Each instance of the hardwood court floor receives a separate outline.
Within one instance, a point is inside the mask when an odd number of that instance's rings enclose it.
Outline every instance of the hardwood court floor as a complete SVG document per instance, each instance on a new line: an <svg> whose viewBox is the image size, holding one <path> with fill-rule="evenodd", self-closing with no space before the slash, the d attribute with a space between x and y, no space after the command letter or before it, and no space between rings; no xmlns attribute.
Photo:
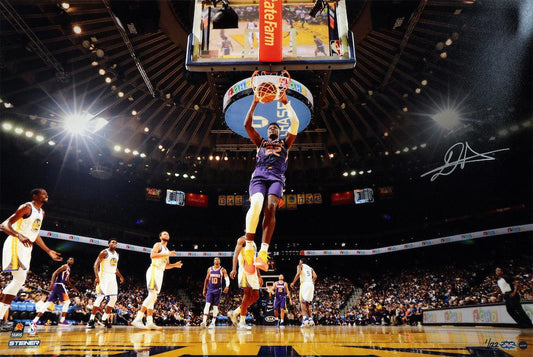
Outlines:
<svg viewBox="0 0 533 357"><path fill-rule="evenodd" d="M254 326L251 331L238 331L230 327L217 327L214 331L195 327L177 327L165 328L160 331L143 331L128 327L113 327L110 331L100 327L95 330L86 330L84 326L58 327L40 327L35 335L24 334L22 338L13 338L9 332L0 333L0 355L69 356L75 355L92 356L173 356L196 355L231 356L243 355L252 356L412 356L428 355L449 356L533 356L533 331L509 328L484 328L444 326L438 327L392 327L372 326L358 327L336 326L332 327L320 326L305 328L290 326L280 329L273 327ZM9 347L9 342L16 340L40 340L40 347ZM503 349L500 344L505 341L510 349ZM488 343L499 348L487 348Z"/></svg>

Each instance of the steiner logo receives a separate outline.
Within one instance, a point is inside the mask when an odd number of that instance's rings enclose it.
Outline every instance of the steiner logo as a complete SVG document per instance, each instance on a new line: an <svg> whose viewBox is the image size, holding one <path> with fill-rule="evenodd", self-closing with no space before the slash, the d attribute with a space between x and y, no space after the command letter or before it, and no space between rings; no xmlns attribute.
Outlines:
<svg viewBox="0 0 533 357"><path fill-rule="evenodd" d="M8 343L8 347L10 348L25 347L39 347L41 342L40 340L10 340Z"/></svg>

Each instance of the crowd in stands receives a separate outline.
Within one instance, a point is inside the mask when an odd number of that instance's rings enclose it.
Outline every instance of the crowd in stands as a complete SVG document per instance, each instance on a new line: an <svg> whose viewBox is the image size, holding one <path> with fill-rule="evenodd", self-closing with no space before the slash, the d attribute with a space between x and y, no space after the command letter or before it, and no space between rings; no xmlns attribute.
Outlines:
<svg viewBox="0 0 533 357"><path fill-rule="evenodd" d="M451 266L432 268L410 268L376 272L362 271L350 278L336 275L320 276L315 285L315 295L312 307L313 317L316 325L402 325L407 324L414 325L422 322L422 310L432 308L451 307L501 302L501 295L496 283L492 264L472 264L462 268ZM159 295L154 311L154 321L161 326L200 325L204 301L202 294L203 281L190 278L179 287L186 292L190 307L184 302L183 295L169 287ZM144 280L128 277L125 284L119 285L119 296L114 310L113 323L119 325L129 325L146 295ZM80 292L78 296L72 296L67 319L71 324L85 324L89 317L95 299L92 275L82 275L72 279ZM49 278L46 271L42 275L30 273L23 289L14 302L20 303L31 302L38 308L48 297L45 291L49 285ZM533 278L532 269L526 265L504 266L507 271L512 272L519 282L522 299L533 300ZM241 291L232 285L230 292L222 298L220 306L221 322L229 310L237 307L241 301ZM286 320L287 324L298 324L301 318L298 302L298 289L291 289L294 306L289 306ZM250 320L255 324L262 324L263 311L258 303L250 309ZM53 308L41 318L40 324L57 324L59 311ZM361 294L353 306L344 306L356 288ZM1 273L0 278L0 287L4 287L9 278L8 273ZM265 290L261 292L261 299L265 300L273 297Z"/></svg>
<svg viewBox="0 0 533 357"><path fill-rule="evenodd" d="M387 273L361 273L358 279L363 292L355 304L350 308L345 317L346 323L361 325L375 324L388 325L416 324L422 322L422 310L427 309L473 305L502 302L501 294L496 284L493 264L472 264L464 268L458 268L454 266L441 267L430 269L411 268ZM533 300L533 276L531 267L523 266L513 267L503 267L514 274L519 283L522 299Z"/></svg>

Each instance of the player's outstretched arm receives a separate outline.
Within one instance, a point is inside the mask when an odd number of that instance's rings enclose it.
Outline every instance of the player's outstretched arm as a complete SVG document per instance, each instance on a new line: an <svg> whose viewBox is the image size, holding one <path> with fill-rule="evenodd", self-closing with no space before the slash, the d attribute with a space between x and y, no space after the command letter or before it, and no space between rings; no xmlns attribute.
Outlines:
<svg viewBox="0 0 533 357"><path fill-rule="evenodd" d="M299 126L299 120L286 95L286 93L283 93L279 100L285 107L288 113L290 125L287 131L287 137L285 141L287 150L289 150L294 142L296 138L298 132Z"/></svg>
<svg viewBox="0 0 533 357"><path fill-rule="evenodd" d="M49 248L48 248L43 239L39 236L36 237L35 243L42 249L55 261L62 261L63 259L61 256L61 254Z"/></svg>
<svg viewBox="0 0 533 357"><path fill-rule="evenodd" d="M246 131L248 134L253 143L258 147L260 146L262 139L260 135L257 131L253 126L253 114L257 105L260 101L254 93L254 97L252 103L248 112L246 116L244 124Z"/></svg>
<svg viewBox="0 0 533 357"><path fill-rule="evenodd" d="M180 268L184 265L183 264L182 261L179 261L177 262L171 264L168 261L166 266L165 269Z"/></svg>

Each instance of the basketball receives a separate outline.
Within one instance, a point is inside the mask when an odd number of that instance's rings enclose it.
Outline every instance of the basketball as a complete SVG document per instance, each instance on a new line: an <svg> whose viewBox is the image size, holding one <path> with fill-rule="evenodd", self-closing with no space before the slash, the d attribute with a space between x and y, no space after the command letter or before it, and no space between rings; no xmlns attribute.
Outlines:
<svg viewBox="0 0 533 357"><path fill-rule="evenodd" d="M262 82L256 89L256 95L261 103L267 103L271 102L276 99L276 98L278 94L278 89L276 85L270 82Z"/></svg>

